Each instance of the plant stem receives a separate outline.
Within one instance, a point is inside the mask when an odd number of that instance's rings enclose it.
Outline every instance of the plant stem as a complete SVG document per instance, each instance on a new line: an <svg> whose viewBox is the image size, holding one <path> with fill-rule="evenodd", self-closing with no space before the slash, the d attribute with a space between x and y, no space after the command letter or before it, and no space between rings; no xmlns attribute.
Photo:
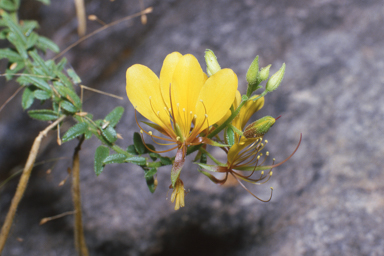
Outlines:
<svg viewBox="0 0 384 256"><path fill-rule="evenodd" d="M76 249L79 256L87 256L89 255L85 240L83 229L82 220L81 200L80 189L80 174L79 153L80 149L81 151L81 146L84 140L84 134L80 139L79 143L75 149L73 157L72 176L72 194L75 211L74 232L74 237Z"/></svg>
<svg viewBox="0 0 384 256"><path fill-rule="evenodd" d="M44 136L46 136L49 131L58 125L66 116L62 116L42 131L39 134L35 139L31 149L25 166L22 174L15 194L12 200L10 208L8 212L4 223L1 230L0 237L0 256L5 244L6 240L8 236L18 205L21 200L27 186L28 181L34 164L36 159L39 148L42 140Z"/></svg>

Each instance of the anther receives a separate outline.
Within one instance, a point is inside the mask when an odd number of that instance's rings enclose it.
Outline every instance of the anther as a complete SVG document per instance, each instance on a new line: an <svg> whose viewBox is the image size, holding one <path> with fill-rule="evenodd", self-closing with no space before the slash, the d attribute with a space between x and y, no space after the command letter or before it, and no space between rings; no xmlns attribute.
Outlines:
<svg viewBox="0 0 384 256"><path fill-rule="evenodd" d="M151 99L151 97L153 96L149 96L150 101Z"/></svg>
<svg viewBox="0 0 384 256"><path fill-rule="evenodd" d="M138 107L139 106L135 106L134 109L137 109Z"/></svg>
<svg viewBox="0 0 384 256"><path fill-rule="evenodd" d="M265 140L265 143L268 143L268 140Z"/></svg>
<svg viewBox="0 0 384 256"><path fill-rule="evenodd" d="M142 133L143 135L143 130L141 128L140 133Z"/></svg>
<svg viewBox="0 0 384 256"><path fill-rule="evenodd" d="M201 100L200 98L200 102L203 102L202 98Z"/></svg>
<svg viewBox="0 0 384 256"><path fill-rule="evenodd" d="M269 156L269 151L267 151L266 154L266 156Z"/></svg>
<svg viewBox="0 0 384 256"><path fill-rule="evenodd" d="M178 106L176 107L179 107L179 103L175 104Z"/></svg>
<svg viewBox="0 0 384 256"><path fill-rule="evenodd" d="M275 161L275 158L273 158L273 161Z"/></svg>
<svg viewBox="0 0 384 256"><path fill-rule="evenodd" d="M160 111L157 111L157 115L159 115Z"/></svg>
<svg viewBox="0 0 384 256"><path fill-rule="evenodd" d="M261 156L259 154L257 157L257 160L259 160Z"/></svg>
<svg viewBox="0 0 384 256"><path fill-rule="evenodd" d="M185 108L183 108L183 112L185 112Z"/></svg>
<svg viewBox="0 0 384 256"><path fill-rule="evenodd" d="M179 141L180 139L179 135L178 137L177 135L176 140Z"/></svg>
<svg viewBox="0 0 384 256"><path fill-rule="evenodd" d="M273 187L270 187L271 190L273 190Z"/></svg>
<svg viewBox="0 0 384 256"><path fill-rule="evenodd" d="M272 176L273 172L271 170L269 174L271 175L269 176Z"/></svg>
<svg viewBox="0 0 384 256"><path fill-rule="evenodd" d="M205 114L205 117L208 118L208 116L209 115Z"/></svg>
<svg viewBox="0 0 384 256"><path fill-rule="evenodd" d="M264 175L264 171L261 171L261 175Z"/></svg>
<svg viewBox="0 0 384 256"><path fill-rule="evenodd" d="M197 119L197 115L195 113L194 118Z"/></svg>
<svg viewBox="0 0 384 256"><path fill-rule="evenodd" d="M152 136L152 131L149 131L148 134Z"/></svg>
<svg viewBox="0 0 384 256"><path fill-rule="evenodd" d="M192 115L192 111L190 111L190 115Z"/></svg>

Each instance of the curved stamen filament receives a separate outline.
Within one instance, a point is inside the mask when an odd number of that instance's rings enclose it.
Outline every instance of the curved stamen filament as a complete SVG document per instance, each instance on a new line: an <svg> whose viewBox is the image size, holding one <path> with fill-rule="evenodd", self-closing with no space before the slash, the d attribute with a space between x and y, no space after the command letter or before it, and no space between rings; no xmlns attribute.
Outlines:
<svg viewBox="0 0 384 256"><path fill-rule="evenodd" d="M143 143L147 150L148 150L154 153L165 153L173 150L179 147L178 146L178 145L172 148L167 150L161 151L152 150L152 149L148 147L144 140L143 135L144 134L141 134L142 140Z"/></svg>
<svg viewBox="0 0 384 256"><path fill-rule="evenodd" d="M137 112L135 108L135 120L139 128L145 133L150 136L154 136L153 137L167 141L174 142L174 140L165 138L150 134L141 127L137 119L137 114L136 114Z"/></svg>
<svg viewBox="0 0 384 256"><path fill-rule="evenodd" d="M255 195L247 188L245 186L239 179L240 178L235 177L237 176L235 175L232 173L231 173L232 175L239 183L245 190L257 199L263 202L268 202L272 199L273 189L271 186L271 194L269 199L267 200L263 200L258 197Z"/></svg>

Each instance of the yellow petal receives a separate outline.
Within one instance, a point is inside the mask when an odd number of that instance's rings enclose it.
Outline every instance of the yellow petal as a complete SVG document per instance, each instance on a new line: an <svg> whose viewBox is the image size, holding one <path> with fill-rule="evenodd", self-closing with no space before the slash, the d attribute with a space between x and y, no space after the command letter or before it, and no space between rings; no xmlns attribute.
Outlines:
<svg viewBox="0 0 384 256"><path fill-rule="evenodd" d="M264 103L264 97L259 98L255 103L253 100L251 99L253 99L259 96L260 95L256 95L252 97L247 101L247 102L242 108L240 111L239 116L240 124L241 126L236 128L243 130L246 124L254 113L258 111L263 107Z"/></svg>
<svg viewBox="0 0 384 256"><path fill-rule="evenodd" d="M146 118L151 121L163 127L169 127L170 124L168 112L164 110L164 105L160 90L158 77L147 67L139 64L136 64L127 69L126 76L126 87L127 95L132 104L137 110L141 114Z"/></svg>
<svg viewBox="0 0 384 256"><path fill-rule="evenodd" d="M230 148L228 152L227 159L228 163L232 164L236 164L237 159L240 152L246 148L256 140L250 139L246 139L242 137L240 141L236 143Z"/></svg>
<svg viewBox="0 0 384 256"><path fill-rule="evenodd" d="M235 111L236 109L239 105L241 100L241 95L239 91L237 89L236 94L236 96L232 105L234 109ZM231 110L228 110L227 112L216 124L219 126L225 122L230 116L232 114ZM235 119L237 118L236 116Z"/></svg>
<svg viewBox="0 0 384 256"><path fill-rule="evenodd" d="M196 104L196 111L197 115L196 126L200 128L200 131L208 127L208 125L212 125L219 121L227 112L230 107L234 101L238 85L238 80L236 74L230 69L222 69L207 79L199 95L198 100ZM205 117L207 115L208 117L208 123Z"/></svg>
<svg viewBox="0 0 384 256"><path fill-rule="evenodd" d="M193 55L188 54L181 57L174 71L172 82L172 101L174 113L174 117L180 128L185 135L189 134L189 132L197 100L201 89L205 82L206 76L202 70L200 65L197 60Z"/></svg>
<svg viewBox="0 0 384 256"><path fill-rule="evenodd" d="M179 52L174 52L172 53L167 55L163 63L163 65L160 74L160 87L164 102L168 109L169 107L170 109L170 91L169 91L175 69L177 65L177 64L182 56Z"/></svg>

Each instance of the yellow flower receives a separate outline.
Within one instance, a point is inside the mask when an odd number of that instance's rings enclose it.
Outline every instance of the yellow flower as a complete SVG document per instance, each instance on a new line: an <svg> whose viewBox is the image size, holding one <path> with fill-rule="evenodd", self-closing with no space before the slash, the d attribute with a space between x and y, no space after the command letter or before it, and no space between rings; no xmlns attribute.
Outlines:
<svg viewBox="0 0 384 256"><path fill-rule="evenodd" d="M153 137L169 141L176 145L173 149L198 143L196 137L204 130L218 121L224 116L234 100L238 82L236 74L230 69L223 69L208 78L195 57L189 54L183 56L179 52L175 52L168 55L165 59L160 74L160 79L148 67L138 64L129 67L126 73L126 89L128 97L135 109L146 118L154 123L151 126L170 138L170 140L147 133Z"/></svg>
<svg viewBox="0 0 384 256"><path fill-rule="evenodd" d="M178 179L174 187L171 197L171 201L172 203L175 202L175 208L173 209L177 210L181 207L185 207L184 198L185 191L183 183L181 179Z"/></svg>

